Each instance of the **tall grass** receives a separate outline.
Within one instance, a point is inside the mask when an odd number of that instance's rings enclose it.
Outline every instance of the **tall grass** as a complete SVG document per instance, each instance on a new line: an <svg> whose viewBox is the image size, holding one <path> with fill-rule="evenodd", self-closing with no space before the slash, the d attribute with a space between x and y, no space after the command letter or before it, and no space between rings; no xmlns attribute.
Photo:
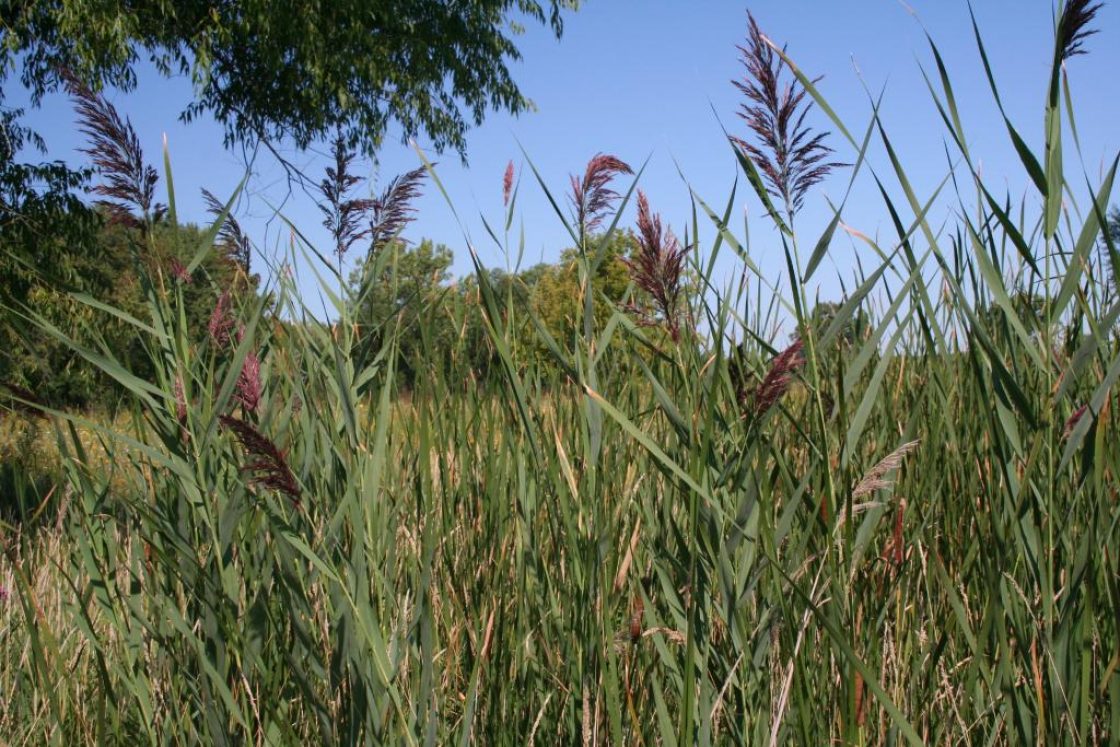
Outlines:
<svg viewBox="0 0 1120 747"><path fill-rule="evenodd" d="M883 243L855 233L879 258L830 318L812 317L810 282L842 219L842 204L821 238L798 234L796 209L826 151L803 152L800 171L764 161L765 147L728 144L778 229L789 274L779 282L759 276L748 241L729 225L734 194L720 213L697 195L683 243L671 238L643 196L643 255L633 258L634 285L655 303L616 306L606 320L595 314L596 224L613 231L637 184L621 160L598 155L573 185L572 204L540 182L579 246L581 314L573 339L554 339L529 306L506 303L478 259L479 307L437 303L413 331L424 349L434 316L480 313L502 369L491 379L433 365L406 398L395 388L399 318L384 318L372 352L350 314L368 285L348 292L333 261L322 262L322 294L333 302L336 325L314 323L287 279L278 281L274 314L257 301L218 315L215 334L200 344L185 323L174 273L149 277L149 319L127 318L152 354L156 379L138 380L106 349L73 347L131 392L129 421L112 426L49 410L67 486L57 525L6 534L2 582L12 593L1 608L0 733L9 743L129 743L534 744L1113 743L1120 738L1120 547L1114 385L1120 373L1119 306L1092 258L1117 165L1076 205L1082 180L1063 171L1062 117L1072 118L1063 63L1089 31L1090 4L1068 2L1056 32L1044 154L1031 153L1010 120L1006 127L1034 190L1016 208L983 181L962 129L952 85L934 43L928 85L961 162L933 195L917 194L876 113L857 139L807 76L757 29L747 59L796 82L793 109L813 101L853 153L848 178L874 178L897 235ZM943 191L959 201L959 224L943 230L927 221L928 206ZM748 268L738 285L717 293L716 257L730 251ZM890 173L872 173L864 157L873 140L889 153ZM526 327L553 356L545 365L521 349ZM369 279L393 262L393 243L382 243ZM108 467L90 460L91 440L115 456ZM151 220L144 205L136 236L141 245ZM685 270L700 293L678 293ZM783 318L797 339L774 336Z"/></svg>

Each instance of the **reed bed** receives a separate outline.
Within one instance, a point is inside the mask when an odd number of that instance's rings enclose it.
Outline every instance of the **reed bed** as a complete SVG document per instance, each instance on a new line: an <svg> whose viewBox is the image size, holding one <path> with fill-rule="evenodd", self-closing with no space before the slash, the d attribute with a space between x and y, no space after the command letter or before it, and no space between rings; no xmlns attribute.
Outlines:
<svg viewBox="0 0 1120 747"><path fill-rule="evenodd" d="M1078 204L1087 176L1064 171L1062 120L1072 118L1064 64L1092 29L1092 4L1068 1L1056 29L1044 153L1031 153L1009 120L1006 126L1034 190L1016 205L984 183L960 123L951 82L931 41L929 84L959 161L940 188L960 203L956 226L935 227L876 116L852 129L835 116L813 81L754 25L744 48L746 137L726 144L775 227L789 273L779 280L758 276L749 240L730 224L736 195L714 207L695 194L690 225L675 239L618 157L599 155L572 181L570 202L541 182L580 247L581 311L571 339L554 339L529 306L501 296L478 259L478 306L441 308L440 314L482 314L499 369L486 377L460 367L430 366L407 394L398 387L400 316L384 318L373 349L350 315L368 286L346 291L333 261L320 265L337 324L314 323L288 280L280 279L272 308L257 300L221 305L202 343L179 314L181 271L151 275L148 319L129 319L153 356L155 380L138 380L105 349L74 347L129 392L127 409L114 424L39 407L57 452L63 501L54 517L5 531L0 612L0 737L10 744L154 743L265 744L1114 744L1120 737L1120 480L1114 411L1120 363L1114 264L1096 262L1101 245L1115 257L1115 237L1101 236L1117 162ZM877 180L896 235L878 241L856 234L878 258L827 319L812 316L810 282L842 221L843 202L822 237L797 233L802 197L831 171ZM378 201L346 202L345 157L338 158L325 215L336 226L337 254L373 236L375 262L389 265L415 189L439 189L438 169L408 174ZM640 253L630 259L633 295L602 318L594 280L600 242L631 198L639 202ZM118 173L115 208L134 218L140 247L152 222L151 172ZM746 271L729 289L711 275L718 255L733 253ZM891 171L874 174L863 157L872 141L891 152ZM812 103L834 133L809 130L800 114ZM529 328L551 359L528 357L520 330ZM225 226L233 198L218 204L214 236ZM91 457L96 442L112 466Z"/></svg>

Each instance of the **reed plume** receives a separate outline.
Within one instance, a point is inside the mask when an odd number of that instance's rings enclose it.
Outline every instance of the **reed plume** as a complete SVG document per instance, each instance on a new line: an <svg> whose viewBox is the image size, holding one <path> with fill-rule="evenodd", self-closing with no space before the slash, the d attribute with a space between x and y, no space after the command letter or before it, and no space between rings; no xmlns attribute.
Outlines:
<svg viewBox="0 0 1120 747"><path fill-rule="evenodd" d="M415 212L412 202L421 194L421 185L427 171L421 167L394 178L386 187L380 197L372 201L372 217L368 234L371 238L371 251L376 251L398 236L407 224L413 220Z"/></svg>
<svg viewBox="0 0 1120 747"><path fill-rule="evenodd" d="M193 278L185 265L176 257L171 257L168 262L168 270L172 277L176 279L180 283L188 285L193 283Z"/></svg>
<svg viewBox="0 0 1120 747"><path fill-rule="evenodd" d="M1075 410L1067 420L1063 427L1063 440L1069 438L1081 420L1088 411L1088 404L1083 404Z"/></svg>
<svg viewBox="0 0 1120 747"><path fill-rule="evenodd" d="M1062 61L1074 56L1086 53L1083 47L1084 42L1089 36L1098 33L1098 29L1087 28L1103 5L1099 2L1094 3L1090 0L1068 0L1059 21L1058 32L1058 41Z"/></svg>
<svg viewBox="0 0 1120 747"><path fill-rule="evenodd" d="M572 192L570 198L574 206L576 221L582 235L587 235L597 229L619 196L609 185L615 176L622 174L633 174L632 168L628 164L611 155L597 154L588 162L583 178L579 179L573 174L570 178Z"/></svg>
<svg viewBox="0 0 1120 747"><path fill-rule="evenodd" d="M231 301L230 293L228 289L220 294L212 311L208 324L208 333L213 342L220 347L224 347L229 343L234 325L234 321L229 308Z"/></svg>
<svg viewBox="0 0 1120 747"><path fill-rule="evenodd" d="M259 406L262 390L260 371L260 359L255 349L249 351L246 355L235 386L235 397L246 412L256 412Z"/></svg>
<svg viewBox="0 0 1120 747"><path fill-rule="evenodd" d="M173 392L176 419L181 426L185 426L188 416L188 407L186 399L182 376L177 376L174 383Z"/></svg>
<svg viewBox="0 0 1120 747"><path fill-rule="evenodd" d="M749 414L757 418L769 411L786 393L791 385L798 370L803 367L806 361L803 351L803 341L799 338L774 358L764 379L753 391L747 391L744 385L740 384L738 398Z"/></svg>
<svg viewBox="0 0 1120 747"><path fill-rule="evenodd" d="M746 73L742 80L733 81L733 85L747 98L738 113L755 136L757 143L733 136L732 141L755 165L764 177L768 193L784 202L787 216L792 217L800 209L806 192L828 175L833 168L845 165L827 160L833 151L824 142L829 132L815 133L804 123L813 103L804 101L807 91L795 77L783 82L784 61L761 31L753 16L748 12L749 27L746 46L738 46Z"/></svg>
<svg viewBox="0 0 1120 747"><path fill-rule="evenodd" d="M900 466L905 456L915 450L919 444L918 439L904 444L886 456L869 470L854 487L852 493L852 498L858 498L882 489L888 489L894 484L886 479L886 475Z"/></svg>
<svg viewBox="0 0 1120 747"><path fill-rule="evenodd" d="M232 214L227 213L217 233L218 242L225 250L228 256L239 264L247 277L251 273L251 242L236 219ZM225 205L212 193L204 188L200 191L207 206L207 211L217 219L225 212Z"/></svg>
<svg viewBox="0 0 1120 747"><path fill-rule="evenodd" d="M78 128L90 144L79 151L87 155L105 182L92 188L92 192L102 197L95 203L105 210L111 221L136 228L149 218L158 219L166 208L154 203L154 189L158 179L155 169L144 162L143 153L136 132L127 118L123 119L112 105L69 71L63 71L62 77L66 90L74 101L78 119ZM137 218L133 213L134 209L139 211L141 218Z"/></svg>
<svg viewBox="0 0 1120 747"><path fill-rule="evenodd" d="M635 285L649 295L656 310L652 313L633 304L630 308L638 315L640 323L647 325L655 325L659 318L663 320L673 341L678 343L680 335L679 302L684 258L690 248L681 245L671 231L663 230L660 216L652 212L644 191L638 190L638 250L633 257L623 260Z"/></svg>
<svg viewBox="0 0 1120 747"><path fill-rule="evenodd" d="M513 161L511 159L508 163L503 176L503 205L508 206L512 192L515 174Z"/></svg>
<svg viewBox="0 0 1120 747"><path fill-rule="evenodd" d="M219 420L223 427L233 432L250 460L241 469L250 475L250 480L253 484L283 493L298 506L302 491L286 459L286 453L280 449L251 423L229 415L220 415Z"/></svg>
<svg viewBox="0 0 1120 747"><path fill-rule="evenodd" d="M331 234L335 242L335 251L340 260L354 243L370 235L370 228L363 228L363 219L373 206L373 201L365 198L353 198L349 196L352 191L362 180L350 172L355 155L348 147L344 138L339 134L332 144L333 165L327 168L319 187L326 201L318 206L324 217L323 224Z"/></svg>

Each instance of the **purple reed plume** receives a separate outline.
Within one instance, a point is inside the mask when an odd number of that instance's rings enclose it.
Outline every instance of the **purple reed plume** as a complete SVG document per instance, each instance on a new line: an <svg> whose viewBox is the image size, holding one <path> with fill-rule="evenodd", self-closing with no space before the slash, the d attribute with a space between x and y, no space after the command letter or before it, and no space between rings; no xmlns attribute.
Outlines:
<svg viewBox="0 0 1120 747"><path fill-rule="evenodd" d="M782 200L790 217L799 210L807 190L819 182L834 168L846 165L825 160L834 151L823 143L828 132L815 134L803 123L813 104L803 102L807 91L796 78L783 83L781 79L785 61L775 51L771 43L760 30L753 16L748 12L749 27L746 46L738 46L746 72L744 79L732 83L748 100L741 105L739 115L757 138L758 144L733 136L732 141L756 166L762 174L770 194Z"/></svg>
<svg viewBox="0 0 1120 747"><path fill-rule="evenodd" d="M183 382L181 377L176 377L174 384L173 393L175 404L176 418L180 425L185 425L188 414Z"/></svg>
<svg viewBox="0 0 1120 747"><path fill-rule="evenodd" d="M208 325L208 332L214 343L220 347L225 347L229 343L234 324L229 308L231 300L229 291L225 289L219 297L212 312Z"/></svg>
<svg viewBox="0 0 1120 747"><path fill-rule="evenodd" d="M386 187L380 197L372 201L372 218L368 233L371 237L371 251L376 251L398 236L407 224L412 221L415 213L412 203L421 193L420 186L426 174L425 168L421 167L394 178Z"/></svg>
<svg viewBox="0 0 1120 747"><path fill-rule="evenodd" d="M608 186L617 174L633 174L632 168L628 164L611 155L597 154L588 163L582 181L574 175L570 176L572 193L569 197L574 205L576 221L583 236L595 231L601 224L606 214L620 195Z"/></svg>
<svg viewBox="0 0 1120 747"><path fill-rule="evenodd" d="M511 159L508 163L503 176L503 204L508 206L512 191L515 173L513 161Z"/></svg>
<svg viewBox="0 0 1120 747"><path fill-rule="evenodd" d="M1073 431L1088 411L1088 404L1083 404L1075 410L1065 423L1063 429L1063 439L1067 439L1072 435Z"/></svg>
<svg viewBox="0 0 1120 747"><path fill-rule="evenodd" d="M218 242L229 257L239 264L247 277L250 273L251 257L251 245L248 237L232 214L227 213L217 234ZM207 211L216 218L220 217L225 210L225 205L220 201L209 190L201 189L202 195L207 207Z"/></svg>
<svg viewBox="0 0 1120 747"><path fill-rule="evenodd" d="M168 263L168 272L179 282L188 285L193 282L193 278L186 268L178 258L172 257Z"/></svg>
<svg viewBox="0 0 1120 747"><path fill-rule="evenodd" d="M281 450L266 436L259 431L253 424L229 415L219 415L219 421L223 426L234 433L250 460L241 468L249 475L252 483L267 489L275 490L285 495L298 506L300 501L301 489L287 462L285 452Z"/></svg>
<svg viewBox="0 0 1120 747"><path fill-rule="evenodd" d="M349 197L350 193L363 180L349 172L355 156L340 133L333 142L332 150L335 165L326 168L325 177L320 184L320 189L326 201L318 207L324 215L323 224L335 240L335 250L340 260L353 244L369 235L370 229L361 227L363 219L373 206L373 200Z"/></svg>
<svg viewBox="0 0 1120 747"><path fill-rule="evenodd" d="M235 396L237 400L247 412L256 412L259 406L262 389L260 373L260 360L256 350L250 350L245 358L236 383Z"/></svg>
<svg viewBox="0 0 1120 747"><path fill-rule="evenodd" d="M1061 57L1063 61L1080 54L1086 54L1082 44L1091 35L1098 33L1099 29L1087 29L1102 6L1100 2L1094 3L1090 0L1067 0L1058 27L1058 35L1061 52Z"/></svg>
<svg viewBox="0 0 1120 747"><path fill-rule="evenodd" d="M680 331L678 310L683 264L688 248L681 245L671 231L663 230L660 216L651 212L645 192L638 190L638 250L634 256L623 260L636 287L646 292L651 298L656 311L651 314L635 306L630 306L639 316L640 323L650 325L657 324L657 314L665 322L673 342L679 342Z"/></svg>
<svg viewBox="0 0 1120 747"><path fill-rule="evenodd" d="M103 198L96 203L108 212L111 221L133 227L141 225L143 221L134 216L132 210L138 209L143 219L161 216L165 208L154 204L154 190L158 177L154 168L145 164L138 138L129 120L122 120L115 108L69 71L63 71L62 78L68 93L74 101L79 120L79 130L88 140L89 146L80 151L90 156L93 164L104 179L104 183L93 187L92 191Z"/></svg>
<svg viewBox="0 0 1120 747"><path fill-rule="evenodd" d="M803 341L799 338L773 359L770 367L762 382L750 393L741 387L737 395L743 407L749 407L747 414L751 414L756 418L760 417L770 410L786 393L793 381L795 374L806 362L803 350Z"/></svg>

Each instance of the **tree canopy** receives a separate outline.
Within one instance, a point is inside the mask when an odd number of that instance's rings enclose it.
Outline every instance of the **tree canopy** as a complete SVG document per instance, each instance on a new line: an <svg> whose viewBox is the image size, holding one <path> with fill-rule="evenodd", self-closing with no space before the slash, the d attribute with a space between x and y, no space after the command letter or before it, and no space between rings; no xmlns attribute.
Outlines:
<svg viewBox="0 0 1120 747"><path fill-rule="evenodd" d="M182 112L187 120L207 111L224 125L227 143L261 138L289 138L301 148L340 129L352 146L374 153L392 123L400 125L402 136L426 135L437 150L452 148L463 154L468 123L479 124L488 110L524 111L529 103L512 77L507 64L521 58L513 37L523 30L522 21L547 23L558 37L562 30L562 10L576 8L579 0L473 0L451 3L440 0L333 0L326 3L267 0L142 0L126 3L79 0L9 0L0 4L0 77L20 62L23 82L36 98L60 86L60 71L67 70L96 90L108 84L128 90L136 85L136 64L145 57L165 75L189 74L195 84L195 99Z"/></svg>

